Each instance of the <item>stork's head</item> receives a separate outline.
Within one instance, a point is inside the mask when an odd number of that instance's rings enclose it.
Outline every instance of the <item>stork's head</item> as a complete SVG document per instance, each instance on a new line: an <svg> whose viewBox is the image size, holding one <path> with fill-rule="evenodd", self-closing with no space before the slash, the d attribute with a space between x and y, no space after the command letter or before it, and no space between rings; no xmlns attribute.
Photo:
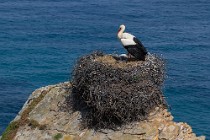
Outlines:
<svg viewBox="0 0 210 140"><path fill-rule="evenodd" d="M123 33L125 29L125 25L121 24L123 25L120 25L118 32L118 34L121 30Z"/></svg>
<svg viewBox="0 0 210 140"><path fill-rule="evenodd" d="M122 34L125 30L125 25L121 24L123 25L120 25L117 36L118 36L119 40L121 38Z"/></svg>

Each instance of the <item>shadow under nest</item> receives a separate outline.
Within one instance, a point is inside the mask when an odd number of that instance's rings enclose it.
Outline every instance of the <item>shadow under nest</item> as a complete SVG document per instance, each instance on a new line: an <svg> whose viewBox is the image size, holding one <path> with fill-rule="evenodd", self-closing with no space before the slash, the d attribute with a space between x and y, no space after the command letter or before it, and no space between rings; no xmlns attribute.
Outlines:
<svg viewBox="0 0 210 140"><path fill-rule="evenodd" d="M150 112L156 107L161 106L165 108L167 107L166 101L164 100L162 90L162 86L164 79L164 61L160 58L151 54L147 55L146 60L144 61L131 61L133 62L118 61L114 60L110 55L106 55L100 52L96 52L89 55L80 58L74 69L73 74L72 88L70 96L67 98L69 106L71 106L73 110L80 111L82 115L82 119L81 123L83 127L98 129L114 129L121 125L129 123L135 121L145 120Z"/></svg>

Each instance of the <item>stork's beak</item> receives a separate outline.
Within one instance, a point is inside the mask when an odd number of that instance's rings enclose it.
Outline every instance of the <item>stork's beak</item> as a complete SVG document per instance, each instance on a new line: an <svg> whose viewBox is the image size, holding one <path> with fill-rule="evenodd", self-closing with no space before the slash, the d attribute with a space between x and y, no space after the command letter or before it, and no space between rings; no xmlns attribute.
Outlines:
<svg viewBox="0 0 210 140"><path fill-rule="evenodd" d="M119 33L121 29L120 27L117 33Z"/></svg>

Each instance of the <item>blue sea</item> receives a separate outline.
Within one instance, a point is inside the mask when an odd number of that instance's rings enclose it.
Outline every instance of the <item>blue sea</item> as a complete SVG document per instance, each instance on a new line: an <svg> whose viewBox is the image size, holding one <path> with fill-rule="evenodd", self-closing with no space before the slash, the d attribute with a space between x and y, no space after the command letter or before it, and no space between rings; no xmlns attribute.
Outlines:
<svg viewBox="0 0 210 140"><path fill-rule="evenodd" d="M106 53L125 53L125 51L119 42L116 36L117 31L120 24L126 24L126 31L131 33L141 40L144 45L150 53L161 55L166 61L166 70L167 76L163 90L175 121L179 121L186 122L192 126L194 132L198 135L205 135L210 140L210 0L150 0L146 1L140 0L92 0L88 1L82 0L0 0L0 135L17 114L30 94L36 89L40 87L61 82L67 81L71 79L71 72L77 59L81 56L92 52L96 50L100 50Z"/></svg>

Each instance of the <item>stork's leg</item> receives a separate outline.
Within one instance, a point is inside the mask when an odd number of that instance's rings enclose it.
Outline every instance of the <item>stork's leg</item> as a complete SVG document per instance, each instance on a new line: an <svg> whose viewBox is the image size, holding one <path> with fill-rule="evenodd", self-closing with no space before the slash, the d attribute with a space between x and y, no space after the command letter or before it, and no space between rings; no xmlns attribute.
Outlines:
<svg viewBox="0 0 210 140"><path fill-rule="evenodd" d="M128 57L127 56L127 61L125 62L129 61L130 57L131 59L131 55L128 51L127 55Z"/></svg>
<svg viewBox="0 0 210 140"><path fill-rule="evenodd" d="M130 53L127 53L127 58L131 57L130 56Z"/></svg>

